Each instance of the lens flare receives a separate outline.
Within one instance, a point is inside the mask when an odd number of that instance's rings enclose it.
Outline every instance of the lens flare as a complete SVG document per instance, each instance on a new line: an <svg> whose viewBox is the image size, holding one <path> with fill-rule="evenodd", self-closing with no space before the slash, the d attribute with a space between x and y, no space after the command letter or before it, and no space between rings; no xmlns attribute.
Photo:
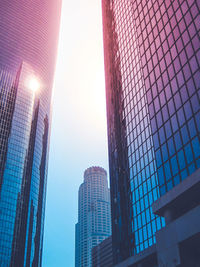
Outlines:
<svg viewBox="0 0 200 267"><path fill-rule="evenodd" d="M30 77L28 81L28 88L34 92L38 91L40 87L40 84L37 78L35 77Z"/></svg>

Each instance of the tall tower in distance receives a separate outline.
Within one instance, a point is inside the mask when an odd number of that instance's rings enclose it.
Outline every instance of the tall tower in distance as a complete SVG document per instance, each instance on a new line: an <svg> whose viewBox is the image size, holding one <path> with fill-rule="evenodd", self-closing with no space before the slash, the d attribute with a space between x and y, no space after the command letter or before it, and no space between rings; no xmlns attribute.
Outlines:
<svg viewBox="0 0 200 267"><path fill-rule="evenodd" d="M84 182L80 185L79 190L78 213L78 222L76 225L76 235L75 242L76 240L75 257L75 267L92 267L92 248L94 247L111 235L111 222L110 199L110 192L108 188L107 175L106 171L103 168L94 166L87 169L84 173Z"/></svg>
<svg viewBox="0 0 200 267"><path fill-rule="evenodd" d="M110 182L111 192L113 253L114 265L119 266L176 266L193 266L190 260L195 258L194 254L198 255L195 244L199 243L198 233L200 226L195 226L195 216L199 215L199 210L194 211L190 218L188 211L200 205L196 191L200 183L200 58L200 41L199 37L200 27L200 1L173 0L167 0L119 0L102 0L105 70L107 110ZM154 251L157 243L158 261L137 264L138 254L146 250ZM191 233L185 226L185 237L188 230L188 237L195 236L190 245L184 236L184 230L177 238L177 233L183 229L183 225L186 221L191 227ZM127 264L123 261L137 254L135 258ZM167 237L175 237L165 242L162 233ZM174 242L176 246L168 248L164 247ZM173 228L176 222L177 228ZM170 227L174 230L170 233ZM196 228L196 233L192 232Z"/></svg>
<svg viewBox="0 0 200 267"><path fill-rule="evenodd" d="M46 195L47 169L51 115L51 96L56 57L58 38L60 19L61 1L47 0L42 1L38 0L28 1L9 0L5 1L1 1L0 8L0 266L41 266L42 255L45 201Z"/></svg>

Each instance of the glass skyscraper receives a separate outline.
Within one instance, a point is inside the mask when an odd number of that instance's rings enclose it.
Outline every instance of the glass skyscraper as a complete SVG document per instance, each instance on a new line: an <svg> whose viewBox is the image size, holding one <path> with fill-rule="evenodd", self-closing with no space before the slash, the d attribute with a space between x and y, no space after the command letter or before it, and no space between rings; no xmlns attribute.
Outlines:
<svg viewBox="0 0 200 267"><path fill-rule="evenodd" d="M102 0L103 18L104 48L107 107L108 135L111 194L112 220L113 257L115 265L116 264L133 255L137 254L155 243L155 233L165 225L164 219L159 217L152 212L152 203L180 183L200 167L200 75L199 71L200 57L200 2L193 0L189 1L183 0L154 0L150 1L144 0Z"/></svg>
<svg viewBox="0 0 200 267"><path fill-rule="evenodd" d="M78 222L76 225L75 264L76 267L92 267L92 248L99 244L105 239L111 235L111 221L110 198L110 192L108 188L107 175L106 171L103 168L94 166L87 169L84 173L84 182L80 185L79 189L78 212Z"/></svg>
<svg viewBox="0 0 200 267"><path fill-rule="evenodd" d="M28 1L8 0L0 2L0 266L41 266L45 204L49 137L51 116L50 117L51 101L51 93L55 63L58 37L61 3L61 1L46 0L42 1L38 0Z"/></svg>

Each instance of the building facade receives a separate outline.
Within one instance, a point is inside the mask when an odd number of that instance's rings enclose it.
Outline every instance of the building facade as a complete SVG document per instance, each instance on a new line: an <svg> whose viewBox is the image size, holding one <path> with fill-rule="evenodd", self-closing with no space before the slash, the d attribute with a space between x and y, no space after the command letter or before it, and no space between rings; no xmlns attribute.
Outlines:
<svg viewBox="0 0 200 267"><path fill-rule="evenodd" d="M110 199L110 192L108 188L107 175L106 171L100 167L92 167L87 169L84 173L84 182L80 185L79 190L78 213L78 223L76 224L75 253L75 267L92 267L92 248L98 244L111 235L111 222Z"/></svg>
<svg viewBox="0 0 200 267"><path fill-rule="evenodd" d="M92 249L92 267L113 267L113 263L112 246L112 236L111 236L107 238Z"/></svg>
<svg viewBox="0 0 200 267"><path fill-rule="evenodd" d="M44 0L24 1L10 0L1 2L0 15L0 126L0 260L1 266L41 266L44 222L44 215L46 192L48 149L50 126L51 93L55 64L59 27L61 1Z"/></svg>
<svg viewBox="0 0 200 267"><path fill-rule="evenodd" d="M104 48L107 106L108 135L112 216L113 258L116 264L151 247L156 243L155 233L165 226L164 216L159 212L153 212L152 204L186 179L190 177L200 166L200 101L200 89L199 70L200 48L199 34L200 8L199 1L193 1L177 0L173 1L155 0L151 1L143 0L122 1L110 0L102 0L103 18Z"/></svg>

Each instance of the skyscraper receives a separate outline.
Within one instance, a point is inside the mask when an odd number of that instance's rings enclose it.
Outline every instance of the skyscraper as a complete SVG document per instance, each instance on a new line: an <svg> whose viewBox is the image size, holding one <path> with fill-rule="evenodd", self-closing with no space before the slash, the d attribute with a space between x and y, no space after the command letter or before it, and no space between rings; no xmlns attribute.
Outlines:
<svg viewBox="0 0 200 267"><path fill-rule="evenodd" d="M200 50L199 32L200 26L200 8L199 1L139 0L128 1L102 0L103 18L104 46L107 108L109 154L111 193L112 221L113 255L114 263L116 264L152 246L156 242L155 233L165 225L164 220L153 213L152 208L152 203L182 182L185 178L192 179L191 175L200 167L200 88L199 70Z"/></svg>
<svg viewBox="0 0 200 267"><path fill-rule="evenodd" d="M60 17L61 1L46 0L42 1L37 0L29 1L7 0L9 1L1 1L0 8L0 260L1 266L41 266L46 190L48 151L50 124L51 94L56 55Z"/></svg>
<svg viewBox="0 0 200 267"><path fill-rule="evenodd" d="M111 225L110 202L110 192L108 188L107 177L107 173L103 168L99 167L92 167L87 169L84 173L84 182L80 185L79 190L78 215L78 222L76 225L76 233L75 264L76 267L92 267L92 248L98 244L111 235Z"/></svg>

